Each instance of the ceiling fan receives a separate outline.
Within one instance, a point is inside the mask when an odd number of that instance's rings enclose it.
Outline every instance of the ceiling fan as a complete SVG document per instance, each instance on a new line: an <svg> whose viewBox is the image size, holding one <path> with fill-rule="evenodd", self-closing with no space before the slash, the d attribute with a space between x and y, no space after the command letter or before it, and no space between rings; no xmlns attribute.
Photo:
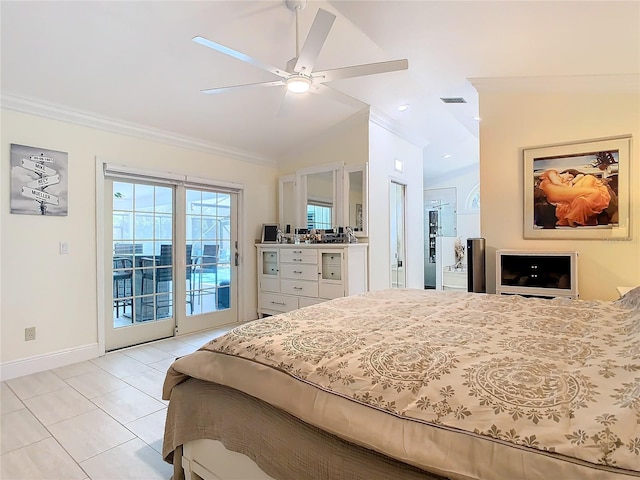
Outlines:
<svg viewBox="0 0 640 480"><path fill-rule="evenodd" d="M309 92L327 96L339 101L361 108L364 104L358 100L330 87L324 83L336 80L402 70L406 70L408 66L407 59L357 65L321 71L313 71L315 64L336 17L332 13L319 8L303 46L299 49L299 37L298 18L299 12L306 7L306 0L285 0L286 6L296 14L296 56L287 62L286 68L282 69L265 64L254 58L208 39L200 36L194 37L192 41L258 67L271 73L280 79L273 81L227 86L200 90L205 94L216 94L232 90L256 87L287 86L281 110L293 95L288 94L302 94Z"/></svg>

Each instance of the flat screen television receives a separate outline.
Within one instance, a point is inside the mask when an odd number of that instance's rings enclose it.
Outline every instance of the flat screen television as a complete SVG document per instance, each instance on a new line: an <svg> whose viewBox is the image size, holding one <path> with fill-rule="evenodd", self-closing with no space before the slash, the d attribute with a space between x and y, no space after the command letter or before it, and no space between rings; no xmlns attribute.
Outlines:
<svg viewBox="0 0 640 480"><path fill-rule="evenodd" d="M574 251L533 251L511 250L496 250L496 294L517 294L527 296L556 297L561 296L575 299L579 297L577 267L578 253Z"/></svg>

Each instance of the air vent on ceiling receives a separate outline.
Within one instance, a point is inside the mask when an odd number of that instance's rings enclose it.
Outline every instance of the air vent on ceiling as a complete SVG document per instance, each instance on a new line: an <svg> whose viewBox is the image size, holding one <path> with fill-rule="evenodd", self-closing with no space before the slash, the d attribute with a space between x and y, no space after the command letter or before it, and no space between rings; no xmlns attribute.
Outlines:
<svg viewBox="0 0 640 480"><path fill-rule="evenodd" d="M467 103L465 99L461 97L448 97L444 98L441 98L442 101L447 104L452 104Z"/></svg>

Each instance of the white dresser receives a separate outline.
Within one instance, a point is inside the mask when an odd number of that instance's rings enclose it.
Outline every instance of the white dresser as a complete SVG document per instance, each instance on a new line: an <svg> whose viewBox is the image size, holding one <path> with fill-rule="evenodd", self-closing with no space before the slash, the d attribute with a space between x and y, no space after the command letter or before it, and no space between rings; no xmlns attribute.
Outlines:
<svg viewBox="0 0 640 480"><path fill-rule="evenodd" d="M444 290L467 291L468 287L467 282L467 273L466 269L457 269L452 266L447 266L443 268L442 277L442 285Z"/></svg>
<svg viewBox="0 0 640 480"><path fill-rule="evenodd" d="M257 244L258 288L258 313L260 317L285 312L331 299L368 291L367 274L367 244Z"/></svg>

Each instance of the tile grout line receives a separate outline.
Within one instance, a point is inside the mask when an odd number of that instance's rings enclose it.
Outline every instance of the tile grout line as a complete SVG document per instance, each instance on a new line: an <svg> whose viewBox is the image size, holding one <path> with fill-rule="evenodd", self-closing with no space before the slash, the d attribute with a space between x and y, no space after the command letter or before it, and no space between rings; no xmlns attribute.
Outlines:
<svg viewBox="0 0 640 480"><path fill-rule="evenodd" d="M154 447L139 436L126 425L155 414L168 407L163 401L156 398L123 379L136 375L151 371L164 373L159 369L153 367L150 363L157 363L164 360L156 360L149 363L128 355L122 350L116 351L143 365L149 369L122 377L118 377L101 365L93 362L97 359L86 360L92 365L104 372L123 382L145 396L157 402L162 403L163 407L148 413L127 423L122 422L111 415L67 381L70 379L78 377L91 372L81 373L64 379L52 369L48 371L67 386L24 399L20 398L15 389L10 386L6 381L2 382L18 400L24 409L28 411L50 436L4 453L2 456L36 444L51 437L71 460L82 472L85 476L85 480L92 480L90 476L82 466L80 462L76 460L54 435L52 431L45 425L25 403L26 400L55 392L64 388L70 388L92 404L95 408L51 424L50 426L56 425L64 421L70 420L93 411L98 410L106 415L115 422L133 435L133 438L113 446L82 461L85 462L96 457L121 446L126 443L136 439L140 440L143 444L162 457L162 453L157 451ZM219 328L213 329L207 334L202 334L201 340L197 340L197 345L185 342L177 337L172 338L186 344L195 351L205 344L218 337L223 335L236 326L235 325L225 329ZM179 355L152 347L163 340L155 342L129 347L130 352L136 348L150 346L162 353L171 355L171 362L187 354ZM107 393L113 393L123 389L117 389ZM104 356L99 358L105 358L110 352Z"/></svg>

